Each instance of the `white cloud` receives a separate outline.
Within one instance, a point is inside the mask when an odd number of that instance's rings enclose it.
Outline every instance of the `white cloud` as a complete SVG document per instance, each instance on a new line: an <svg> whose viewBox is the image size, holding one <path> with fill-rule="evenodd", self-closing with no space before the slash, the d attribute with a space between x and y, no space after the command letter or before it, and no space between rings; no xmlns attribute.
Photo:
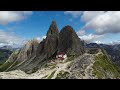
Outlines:
<svg viewBox="0 0 120 90"><path fill-rule="evenodd" d="M64 14L69 15L67 14L71 15L75 18L79 17L82 13L82 11L65 11Z"/></svg>
<svg viewBox="0 0 120 90"><path fill-rule="evenodd" d="M46 39L46 36L43 36L42 39Z"/></svg>
<svg viewBox="0 0 120 90"><path fill-rule="evenodd" d="M119 25L120 21L120 11L113 11L101 12L103 11L99 12L98 11L94 12L96 11L92 12L89 11L86 13L85 11L82 17L81 16L81 20L86 22L85 26L81 29L83 29L88 30L86 29L91 29L95 30L95 33L98 34L103 35L101 34L112 33L119 33L120 31L120 23ZM92 13L92 16L90 16L91 14Z"/></svg>
<svg viewBox="0 0 120 90"><path fill-rule="evenodd" d="M81 17L81 21L87 22L91 20L99 15L103 14L105 12L103 11L84 11Z"/></svg>
<svg viewBox="0 0 120 90"><path fill-rule="evenodd" d="M103 42L96 40L95 43L100 44L104 43Z"/></svg>
<svg viewBox="0 0 120 90"><path fill-rule="evenodd" d="M0 23L1 25L5 25L9 23L21 20L26 18L27 16L32 14L32 11L0 11Z"/></svg>
<svg viewBox="0 0 120 90"><path fill-rule="evenodd" d="M87 35L79 36L79 38L80 38L86 42L87 43L95 42L97 39L104 37L104 35L98 35L91 34Z"/></svg>
<svg viewBox="0 0 120 90"><path fill-rule="evenodd" d="M109 43L107 44L113 45L120 44L120 40L114 40L116 41L112 41Z"/></svg>
<svg viewBox="0 0 120 90"><path fill-rule="evenodd" d="M0 30L0 46L9 45L13 46L14 45L22 45L23 44L23 40L19 37L14 34L13 32L9 32L2 30Z"/></svg>
<svg viewBox="0 0 120 90"><path fill-rule="evenodd" d="M77 33L78 36L82 36L85 35L85 31L83 30L79 30Z"/></svg>
<svg viewBox="0 0 120 90"><path fill-rule="evenodd" d="M36 39L40 42L47 37L45 36L41 36L43 37L37 37Z"/></svg>
<svg viewBox="0 0 120 90"><path fill-rule="evenodd" d="M118 33L120 33L120 11L67 11L63 13L68 14L69 14L73 16L74 17L80 17L82 22L83 22L86 24L80 29L84 30L88 30L88 29L96 31L95 32L95 34L99 34L100 35L108 33L115 33L113 34Z"/></svg>
<svg viewBox="0 0 120 90"><path fill-rule="evenodd" d="M39 41L41 41L41 38L39 37L35 38Z"/></svg>

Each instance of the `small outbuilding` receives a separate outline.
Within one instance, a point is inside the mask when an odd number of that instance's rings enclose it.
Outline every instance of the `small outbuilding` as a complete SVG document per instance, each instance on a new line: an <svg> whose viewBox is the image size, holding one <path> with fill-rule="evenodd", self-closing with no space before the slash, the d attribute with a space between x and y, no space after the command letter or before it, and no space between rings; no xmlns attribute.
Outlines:
<svg viewBox="0 0 120 90"><path fill-rule="evenodd" d="M67 57L67 56L64 52L60 52L60 53L56 55L56 58L62 60L66 59Z"/></svg>

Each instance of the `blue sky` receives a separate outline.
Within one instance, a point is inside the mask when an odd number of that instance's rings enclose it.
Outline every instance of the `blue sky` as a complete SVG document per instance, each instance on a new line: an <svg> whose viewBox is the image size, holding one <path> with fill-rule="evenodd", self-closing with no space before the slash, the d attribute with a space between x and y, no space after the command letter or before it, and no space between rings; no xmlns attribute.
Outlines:
<svg viewBox="0 0 120 90"><path fill-rule="evenodd" d="M35 11L28 17L27 18L27 19L19 21L20 22L15 22L9 23L6 25L0 25L0 29L6 30L11 29L12 29L13 32L17 35L21 37L24 37L26 39L31 39L35 37L41 37L45 35L46 35L46 33L49 27L52 20L55 20L58 26L59 31L61 30L63 26L68 25L69 25L73 26L76 31L81 27L81 24L79 24L80 20L79 19L75 19L72 21L70 21L70 20L72 16L69 16L65 15L63 11Z"/></svg>
<svg viewBox="0 0 120 90"><path fill-rule="evenodd" d="M116 43L116 44L120 42L120 33L119 35L120 29L120 24L119 26L120 18L120 12L113 12L107 11L109 12L99 11L0 11L0 43L1 47L3 45L9 44L7 45L19 44L23 43L23 41L29 40L35 38L43 39L41 38L46 35L47 32L52 20L55 20L57 24L59 31L66 25L71 25L74 29L80 38L84 40L89 43L91 42L113 44L111 43Z"/></svg>

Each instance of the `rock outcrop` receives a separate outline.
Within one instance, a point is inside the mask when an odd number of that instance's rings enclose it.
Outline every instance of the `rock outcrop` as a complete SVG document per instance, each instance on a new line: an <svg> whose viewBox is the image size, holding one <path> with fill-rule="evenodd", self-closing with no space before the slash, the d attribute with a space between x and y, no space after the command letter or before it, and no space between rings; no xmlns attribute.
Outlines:
<svg viewBox="0 0 120 90"><path fill-rule="evenodd" d="M67 26L63 27L63 28L60 32L59 37L59 41L58 52L63 52L67 53L68 56L73 55L77 55L78 56L83 54L84 52L84 48L82 42L77 35L74 30L71 26Z"/></svg>
<svg viewBox="0 0 120 90"><path fill-rule="evenodd" d="M47 55L46 59L47 58L48 58L55 54L57 52L58 46L59 32L55 21L52 21L52 24L50 26L49 31L48 29L47 36L45 46L45 52Z"/></svg>
<svg viewBox="0 0 120 90"><path fill-rule="evenodd" d="M21 49L17 59L17 61L20 61L27 60L35 56L36 54L37 49L38 45L39 44L37 40L33 39L35 40L32 40L28 41L22 49Z"/></svg>
<svg viewBox="0 0 120 90"><path fill-rule="evenodd" d="M23 62L27 61L36 56L36 53L38 45L39 44L37 40L33 39L35 40L31 40L27 42L24 46L24 47L19 50L13 52L6 62L0 67L0 71L8 71L13 69L11 68L13 68L17 65Z"/></svg>
<svg viewBox="0 0 120 90"><path fill-rule="evenodd" d="M43 39L39 44L37 48L37 53L36 54L38 58L43 52L44 52L46 39Z"/></svg>

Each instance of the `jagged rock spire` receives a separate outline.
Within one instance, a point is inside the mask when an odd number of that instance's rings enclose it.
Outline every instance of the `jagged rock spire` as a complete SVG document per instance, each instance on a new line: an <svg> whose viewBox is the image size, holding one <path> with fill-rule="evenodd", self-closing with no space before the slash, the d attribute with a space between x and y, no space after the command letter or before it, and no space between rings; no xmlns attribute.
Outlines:
<svg viewBox="0 0 120 90"><path fill-rule="evenodd" d="M57 34L58 36L59 33L56 22L53 20L51 24L47 33L47 37L48 35Z"/></svg>
<svg viewBox="0 0 120 90"><path fill-rule="evenodd" d="M45 46L45 50L47 54L47 58L51 57L57 50L58 45L59 33L56 22L54 21L52 21L52 22L47 33L47 36Z"/></svg>
<svg viewBox="0 0 120 90"><path fill-rule="evenodd" d="M59 40L58 53L60 52L64 52L68 54L66 55L78 55L78 56L83 54L84 52L84 48L81 41L74 30L71 26L67 26L63 27L64 28L60 31L59 36Z"/></svg>

